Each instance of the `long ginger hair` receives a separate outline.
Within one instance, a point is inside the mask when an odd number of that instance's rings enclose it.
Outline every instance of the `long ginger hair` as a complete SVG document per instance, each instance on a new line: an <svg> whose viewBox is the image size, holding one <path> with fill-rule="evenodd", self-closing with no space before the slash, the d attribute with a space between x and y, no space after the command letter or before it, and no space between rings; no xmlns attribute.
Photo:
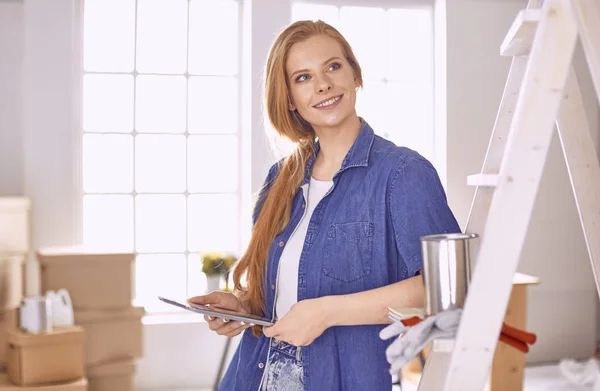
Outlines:
<svg viewBox="0 0 600 391"><path fill-rule="evenodd" d="M265 75L264 94L266 113L271 124L278 135L291 141L296 146L293 152L285 158L275 179L266 195L262 209L255 223L249 245L233 271L234 291L252 314L261 315L265 313L264 290L264 281L269 250L274 237L284 230L290 219L292 201L304 178L306 162L314 152L316 135L310 124L302 118L296 110L290 111L291 101L286 66L289 50L295 44L317 35L325 35L334 39L340 44L346 59L352 68L358 86L362 87L362 71L348 42L335 28L324 22L320 21L298 21L286 27L278 36L271 47L266 64ZM261 332L260 327L255 326L252 333L257 337ZM246 286L242 286L240 280L246 272Z"/></svg>

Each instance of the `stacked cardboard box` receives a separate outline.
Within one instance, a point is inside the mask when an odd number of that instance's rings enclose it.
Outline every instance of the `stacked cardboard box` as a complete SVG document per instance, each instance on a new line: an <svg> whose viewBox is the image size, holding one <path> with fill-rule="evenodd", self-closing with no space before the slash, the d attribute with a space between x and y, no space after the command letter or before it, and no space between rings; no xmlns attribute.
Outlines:
<svg viewBox="0 0 600 391"><path fill-rule="evenodd" d="M85 377L84 362L84 332L82 327L76 326L65 326L52 331L39 334L32 334L19 330L9 330L8 335L8 347L7 358L8 380L17 386L45 386L53 384L62 384L80 380Z"/></svg>
<svg viewBox="0 0 600 391"><path fill-rule="evenodd" d="M25 261L29 248L29 238L30 234L29 223L29 214L31 203L27 197L0 197L0 372L6 372L7 334L9 330L16 329L18 322L18 309L24 294L24 281Z"/></svg>
<svg viewBox="0 0 600 391"><path fill-rule="evenodd" d="M88 391L88 382L86 378L84 378L73 381L56 384L47 385L42 388L38 386L18 386L12 383L8 378L7 374L0 374L0 391Z"/></svg>
<svg viewBox="0 0 600 391"><path fill-rule="evenodd" d="M7 254L17 254L21 255L26 254L29 250L29 212L31 204L30 200L25 197L0 197L0 253Z"/></svg>
<svg viewBox="0 0 600 391"><path fill-rule="evenodd" d="M135 255L131 253L111 253L92 251L79 247L41 249L36 253L41 267L41 278L42 292L64 288L68 290L73 304L75 324L85 329L85 367L90 391L134 391L135 361L143 355L143 329L142 324L143 308L132 306L133 293L134 263Z"/></svg>
<svg viewBox="0 0 600 391"><path fill-rule="evenodd" d="M7 359L6 353L7 349L7 333L11 330L17 328L19 316L18 311L23 295L22 273L23 257L14 255L9 256L0 254L0 373L6 371Z"/></svg>
<svg viewBox="0 0 600 391"><path fill-rule="evenodd" d="M8 332L17 328L18 322L18 309L14 309L0 313L0 372L5 372L6 368L8 341Z"/></svg>
<svg viewBox="0 0 600 391"><path fill-rule="evenodd" d="M12 254L0 253L0 287L3 287L0 291L0 314L6 313L19 307L23 297L24 291L23 276L25 255L23 254L14 255Z"/></svg>
<svg viewBox="0 0 600 391"><path fill-rule="evenodd" d="M27 197L0 197L0 373L0 390L15 390L27 391L33 389L41 391L87 391L87 380L84 373L84 346L83 329L79 327L71 327L37 335L25 333L19 329L20 319L20 306L26 290L26 260L29 252L30 242L29 214L31 203Z"/></svg>

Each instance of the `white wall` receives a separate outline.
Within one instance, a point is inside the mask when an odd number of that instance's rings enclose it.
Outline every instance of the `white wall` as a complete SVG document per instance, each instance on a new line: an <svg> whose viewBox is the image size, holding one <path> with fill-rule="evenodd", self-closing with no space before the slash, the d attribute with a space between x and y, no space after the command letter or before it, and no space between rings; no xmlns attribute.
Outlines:
<svg viewBox="0 0 600 391"><path fill-rule="evenodd" d="M21 88L22 80L21 59L23 55L23 9L20 2L0 2L0 195L22 195L24 191L24 163L23 159L24 147L22 120Z"/></svg>
<svg viewBox="0 0 600 391"><path fill-rule="evenodd" d="M541 278L541 284L530 289L528 313L528 328L537 333L539 339L527 357L530 362L557 360L566 356L585 358L593 354L596 343L596 326L597 297L581 229L560 145L555 135L546 165L519 270ZM447 79L447 146L447 188L449 203L464 228L474 191L473 187L466 186L466 176L480 172L510 65L510 58L499 57L499 47L518 10L526 6L527 0L448 0L446 4L447 22L447 63L445 68ZM580 78L590 124L596 137L596 146L599 151L600 112L588 74L583 74ZM587 72L585 61L579 48L574 60L577 71Z"/></svg>
<svg viewBox="0 0 600 391"><path fill-rule="evenodd" d="M78 243L80 234L79 173L76 169L79 151L78 143L79 97L73 76L80 68L72 60L78 46L76 28L79 12L78 0L48 0L0 1L0 194L27 194L33 198L33 246ZM446 170L448 196L453 209L464 227L473 191L465 185L467 175L479 172L508 70L509 60L498 56L500 42L518 10L524 6L525 0L450 0L447 9L447 62L442 73L446 74L447 118L441 122L447 127ZM530 360L552 360L567 354L586 357L595 339L595 295L573 201L560 150L554 142L540 194L547 196L540 200L535 211L521 270L541 277L543 285L532 290L529 311L529 323L540 339L529 356ZM161 324L159 319L147 319L145 329L145 356L138 364L138 386L159 386L165 388L211 386L224 341L208 331L205 324L187 316L186 321L173 324ZM262 133L261 106L255 105L243 114L249 123L252 164L248 169L251 190L257 190L272 159ZM279 27L274 16L270 25L268 19L259 25L248 26L255 37L252 52L248 52L246 72L260 73L271 39ZM254 5L276 15L289 15L289 4L283 1L253 0ZM599 117L588 78L583 81L592 126L599 128ZM254 102L261 102L260 85L246 85L246 92ZM36 290L36 280L34 274L28 290ZM564 344L560 345L549 338L560 336ZM174 358L183 360L184 365L174 365Z"/></svg>

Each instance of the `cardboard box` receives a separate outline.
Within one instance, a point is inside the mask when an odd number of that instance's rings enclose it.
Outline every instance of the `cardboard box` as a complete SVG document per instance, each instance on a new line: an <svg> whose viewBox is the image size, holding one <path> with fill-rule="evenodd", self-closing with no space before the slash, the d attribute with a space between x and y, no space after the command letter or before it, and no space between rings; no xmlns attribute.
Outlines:
<svg viewBox="0 0 600 391"><path fill-rule="evenodd" d="M7 353L8 379L16 385L39 385L51 383L72 381L85 377L84 352L84 328L77 326L57 329L51 333L43 334L30 334L17 330L8 330L8 340L9 344Z"/></svg>
<svg viewBox="0 0 600 391"><path fill-rule="evenodd" d="M29 251L29 212L31 204L30 200L25 197L0 197L0 253L6 253L22 255Z"/></svg>
<svg viewBox="0 0 600 391"><path fill-rule="evenodd" d="M88 391L88 382L86 378L82 378L74 381L58 383L41 386L22 387L14 384L9 380L7 374L0 374L0 390L3 391Z"/></svg>
<svg viewBox="0 0 600 391"><path fill-rule="evenodd" d="M0 255L0 312L3 312L14 309L19 307L22 299L23 299L24 255L11 255L13 256Z"/></svg>
<svg viewBox="0 0 600 391"><path fill-rule="evenodd" d="M88 367L87 372L90 391L135 391L135 380L136 366L134 360L125 360L94 367Z"/></svg>
<svg viewBox="0 0 600 391"><path fill-rule="evenodd" d="M85 328L86 363L87 367L111 362L122 359L133 359L143 357L143 327L141 319L145 312L143 307L130 307L129 309L116 311L75 311L75 323Z"/></svg>
<svg viewBox="0 0 600 391"><path fill-rule="evenodd" d="M5 372L6 370L7 353L8 341L8 331L17 329L18 325L19 309L15 309L6 312L0 313L0 372Z"/></svg>
<svg viewBox="0 0 600 391"><path fill-rule="evenodd" d="M79 247L56 247L52 248L40 249L37 253L37 257L41 265L41 282L42 292L64 288L68 290L75 310L106 310L125 309L131 306L134 293L133 274L135 255L131 253L102 253Z"/></svg>

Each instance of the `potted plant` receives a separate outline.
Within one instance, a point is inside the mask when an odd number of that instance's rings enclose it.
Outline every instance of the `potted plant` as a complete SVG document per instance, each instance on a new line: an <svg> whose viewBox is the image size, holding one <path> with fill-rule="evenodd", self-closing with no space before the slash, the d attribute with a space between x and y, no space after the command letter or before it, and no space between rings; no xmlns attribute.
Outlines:
<svg viewBox="0 0 600 391"><path fill-rule="evenodd" d="M234 255L220 252L206 252L200 254L202 265L202 270L207 279L207 291L210 292L219 289L221 278L225 277L226 284L225 291L228 291L228 278L230 270L237 260L238 259Z"/></svg>

